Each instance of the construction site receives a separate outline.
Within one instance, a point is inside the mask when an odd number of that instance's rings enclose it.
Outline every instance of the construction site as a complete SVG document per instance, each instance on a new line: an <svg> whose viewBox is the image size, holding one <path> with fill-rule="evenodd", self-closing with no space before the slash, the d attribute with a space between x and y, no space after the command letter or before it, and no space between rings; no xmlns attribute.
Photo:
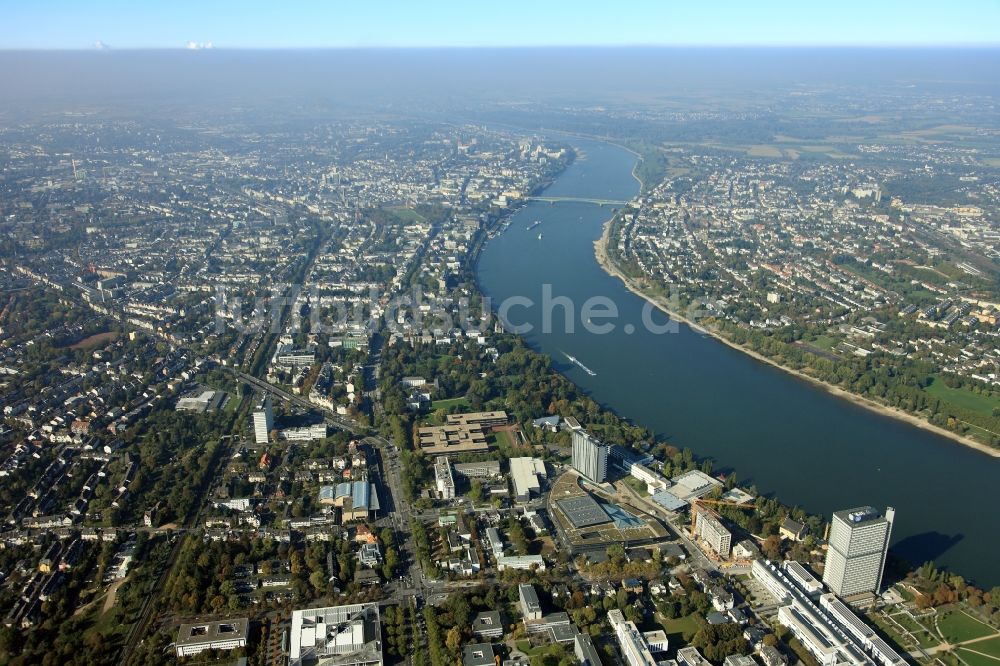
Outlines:
<svg viewBox="0 0 1000 666"><path fill-rule="evenodd" d="M608 484L596 484L586 481L573 469L558 478L553 485L548 498L550 513L556 526L560 539L572 555L605 550L610 545L621 544L627 547L653 544L669 538L670 534L666 526L655 516L638 507L629 497Z"/></svg>

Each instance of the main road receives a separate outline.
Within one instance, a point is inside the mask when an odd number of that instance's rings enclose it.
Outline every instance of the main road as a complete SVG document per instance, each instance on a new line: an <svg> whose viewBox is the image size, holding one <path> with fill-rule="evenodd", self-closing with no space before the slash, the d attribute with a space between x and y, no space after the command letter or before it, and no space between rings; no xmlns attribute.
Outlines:
<svg viewBox="0 0 1000 666"><path fill-rule="evenodd" d="M355 434L364 434L364 430L360 425L353 421L337 414L328 408L315 404L304 398L294 394L280 387L267 382L236 368L230 368L230 371L240 379L260 390L308 410L318 410L324 413L327 423L341 430L348 431Z"/></svg>

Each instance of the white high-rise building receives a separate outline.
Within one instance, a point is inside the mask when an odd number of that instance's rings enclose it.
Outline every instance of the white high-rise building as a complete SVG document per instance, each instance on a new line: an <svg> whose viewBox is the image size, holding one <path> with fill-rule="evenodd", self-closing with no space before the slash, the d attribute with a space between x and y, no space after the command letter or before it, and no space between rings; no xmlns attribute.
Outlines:
<svg viewBox="0 0 1000 666"><path fill-rule="evenodd" d="M572 440L572 466L581 474L592 481L600 483L605 481L607 477L608 456L610 447L604 444L582 429L573 429Z"/></svg>
<svg viewBox="0 0 1000 666"><path fill-rule="evenodd" d="M834 512L831 527L823 581L833 592L842 597L865 593L879 594L894 516L894 509L888 506L884 516L870 506Z"/></svg>
<svg viewBox="0 0 1000 666"><path fill-rule="evenodd" d="M273 424L273 415L271 399L269 395L264 395L261 400L257 404L253 413L253 421L255 441L259 444L267 443Z"/></svg>
<svg viewBox="0 0 1000 666"><path fill-rule="evenodd" d="M455 485L450 462L447 456L437 456L434 462L434 468L437 492L440 499L455 499Z"/></svg>

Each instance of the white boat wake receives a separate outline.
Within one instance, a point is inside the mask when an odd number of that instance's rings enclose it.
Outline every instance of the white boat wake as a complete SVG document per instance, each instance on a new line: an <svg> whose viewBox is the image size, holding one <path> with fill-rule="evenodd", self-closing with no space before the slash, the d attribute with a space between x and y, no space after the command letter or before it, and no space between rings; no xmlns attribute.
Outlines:
<svg viewBox="0 0 1000 666"><path fill-rule="evenodd" d="M571 355L564 351L562 353L566 356L569 361L576 365L581 369L591 376L596 376L597 373L593 371L581 362L574 356Z"/></svg>

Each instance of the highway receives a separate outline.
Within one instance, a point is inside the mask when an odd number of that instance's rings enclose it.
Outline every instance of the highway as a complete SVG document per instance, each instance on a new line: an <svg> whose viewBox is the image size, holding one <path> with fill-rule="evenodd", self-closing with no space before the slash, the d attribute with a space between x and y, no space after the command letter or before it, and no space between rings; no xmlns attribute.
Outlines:
<svg viewBox="0 0 1000 666"><path fill-rule="evenodd" d="M318 410L324 413L326 422L337 429L344 430L359 435L364 434L364 430L356 423L335 413L328 409L313 403L303 397L291 393L283 389L235 368L228 369L241 380L263 391L308 410Z"/></svg>

